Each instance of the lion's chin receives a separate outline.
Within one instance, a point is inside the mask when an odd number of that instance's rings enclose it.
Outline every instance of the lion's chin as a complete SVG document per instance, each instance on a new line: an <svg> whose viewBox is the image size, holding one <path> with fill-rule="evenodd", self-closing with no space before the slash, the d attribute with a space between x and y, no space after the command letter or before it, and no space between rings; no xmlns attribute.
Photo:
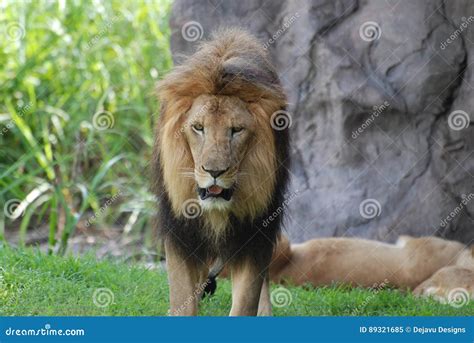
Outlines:
<svg viewBox="0 0 474 343"><path fill-rule="evenodd" d="M232 199L226 200L222 198L218 197L210 197L210 198L203 199L205 200L200 199L200 204L203 211L229 211L231 207L232 203Z"/></svg>

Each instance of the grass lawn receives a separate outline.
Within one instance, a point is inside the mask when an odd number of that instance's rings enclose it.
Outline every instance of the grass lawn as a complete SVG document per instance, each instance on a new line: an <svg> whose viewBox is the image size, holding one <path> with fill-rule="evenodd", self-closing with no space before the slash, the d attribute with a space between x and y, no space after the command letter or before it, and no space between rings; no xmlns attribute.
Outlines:
<svg viewBox="0 0 474 343"><path fill-rule="evenodd" d="M101 315L124 316L159 316L166 315L168 307L168 285L165 273L154 270L107 261L97 261L92 257L60 257L52 255L46 255L34 249L14 249L0 245L0 315L19 315L26 316L53 315L84 316ZM349 315L456 316L474 316L474 301L460 308L440 304L432 300L414 298L412 295L389 289L373 291L343 287L314 288L294 287L287 286L281 293L287 305L280 307L274 307L274 316L345 316ZM228 280L219 280L218 290L215 296L205 299L201 304L200 315L222 316L227 315L231 304L230 284ZM276 290L281 286L273 285L272 289L275 295ZM114 301L107 305L112 296Z"/></svg>

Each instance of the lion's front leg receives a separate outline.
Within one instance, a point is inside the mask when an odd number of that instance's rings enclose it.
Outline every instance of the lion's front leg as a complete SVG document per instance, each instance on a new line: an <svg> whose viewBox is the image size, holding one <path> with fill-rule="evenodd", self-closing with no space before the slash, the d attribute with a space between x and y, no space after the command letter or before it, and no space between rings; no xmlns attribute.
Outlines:
<svg viewBox="0 0 474 343"><path fill-rule="evenodd" d="M230 316L253 316L257 315L258 311L260 296L265 277L264 268L260 268L252 263L244 263L232 267L231 271L232 279L232 307L230 312Z"/></svg>
<svg viewBox="0 0 474 343"><path fill-rule="evenodd" d="M170 241L165 242L166 261L169 283L170 315L175 316L197 316L198 304L205 286L204 282L207 275L207 271L204 265L193 260L183 258Z"/></svg>
<svg viewBox="0 0 474 343"><path fill-rule="evenodd" d="M266 272L262 286L261 291L258 307L258 316L271 316L272 314L272 310L270 294L270 285L268 272Z"/></svg>

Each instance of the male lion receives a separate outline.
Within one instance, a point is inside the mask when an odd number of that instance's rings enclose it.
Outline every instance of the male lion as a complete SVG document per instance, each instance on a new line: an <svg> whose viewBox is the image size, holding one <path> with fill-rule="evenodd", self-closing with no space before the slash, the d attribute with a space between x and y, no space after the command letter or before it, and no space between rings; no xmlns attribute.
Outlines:
<svg viewBox="0 0 474 343"><path fill-rule="evenodd" d="M271 311L269 304L268 275L267 269L280 228L281 215L263 227L263 222L282 205L288 177L289 151L288 126L278 126L276 115L286 115L286 98L277 75L270 63L266 52L256 39L242 30L230 29L216 33L212 40L201 45L197 52L168 74L158 85L157 89L162 108L157 129L153 156L154 184L153 189L159 200L159 224L165 247L170 287L170 315L197 315L198 301L206 284L209 266L217 260L226 262L232 272L232 307L229 315L269 315Z"/></svg>

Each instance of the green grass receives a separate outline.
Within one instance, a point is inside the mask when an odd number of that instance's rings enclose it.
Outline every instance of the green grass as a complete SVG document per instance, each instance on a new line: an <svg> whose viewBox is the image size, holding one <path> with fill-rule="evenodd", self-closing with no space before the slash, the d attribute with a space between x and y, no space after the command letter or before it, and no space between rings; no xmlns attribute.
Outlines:
<svg viewBox="0 0 474 343"><path fill-rule="evenodd" d="M25 241L28 231L43 224L50 229L49 246L51 251L65 252L68 238L73 235L79 222L93 219L91 224L106 227L118 222L128 232L143 233L151 215L154 200L149 192L146 175L153 139L154 115L159 107L153 93L155 83L171 68L168 19L171 0L137 1L28 1L8 0L2 3L0 16L0 91L0 241L6 230L20 230L20 244ZM103 208L109 199L115 200Z"/></svg>
<svg viewBox="0 0 474 343"><path fill-rule="evenodd" d="M147 167L153 141L153 126L159 105L153 95L154 84L171 68L168 21L171 0L103 1L41 1L7 0L1 3L0 20L0 171L0 241L4 240L4 233L19 230L20 246L25 242L28 232L41 226L49 229L49 252L65 253L68 240L82 222L88 222L100 229L113 225L123 228L123 235L148 236L147 247L154 247L149 221L155 200L148 191ZM164 273L107 261L97 262L93 257L65 258L42 254L34 250L9 248L0 243L0 315L166 315L168 284ZM288 287L291 304L273 310L278 315L474 315L473 304L457 309L389 290L373 293L362 289L332 288L309 289ZM221 279L217 295L203 301L201 315L226 315L230 308L230 282ZM101 288L107 288L114 294L114 302L107 307L97 307L93 301L93 293ZM98 113L111 122L104 131L93 118ZM8 211L19 207L20 211Z"/></svg>
<svg viewBox="0 0 474 343"><path fill-rule="evenodd" d="M168 284L165 273L115 262L103 261L98 262L92 257L75 258L70 256L62 258L54 255L46 255L34 249L15 249L0 246L0 315L51 315L88 316L97 315L128 316L159 316L166 315L168 307ZM274 307L274 316L344 316L348 315L431 316L474 316L474 302L459 308L440 304L430 299L419 299L396 290L385 289L377 292L363 289L342 287L319 288L286 286L289 303L286 307ZM219 280L217 294L201 303L200 315L223 316L227 315L231 304L230 284L228 280ZM99 307L94 304L94 292L101 288L108 288L113 294L113 302L105 307ZM272 289L275 294L280 286L273 284ZM99 296L96 301L101 304Z"/></svg>

